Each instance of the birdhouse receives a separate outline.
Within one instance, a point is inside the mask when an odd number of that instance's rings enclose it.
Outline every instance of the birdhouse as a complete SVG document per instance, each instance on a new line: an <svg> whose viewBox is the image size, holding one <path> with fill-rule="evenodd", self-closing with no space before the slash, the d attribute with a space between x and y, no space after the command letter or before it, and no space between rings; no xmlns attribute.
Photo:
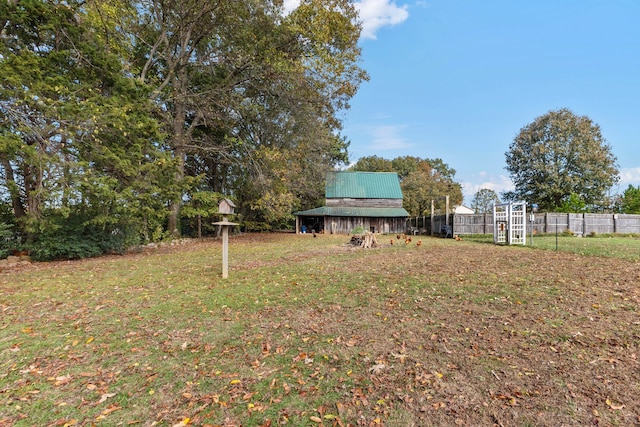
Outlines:
<svg viewBox="0 0 640 427"><path fill-rule="evenodd" d="M227 216L228 215L234 214L235 205L231 200L224 198L219 203L219 213L223 215L223 220L218 222L212 223L221 227L222 235L222 277L226 279L228 276L228 245L229 227L232 226L238 225L237 223L229 222Z"/></svg>
<svg viewBox="0 0 640 427"><path fill-rule="evenodd" d="M219 213L222 214L234 214L235 204L230 200L226 198L223 198L219 203Z"/></svg>

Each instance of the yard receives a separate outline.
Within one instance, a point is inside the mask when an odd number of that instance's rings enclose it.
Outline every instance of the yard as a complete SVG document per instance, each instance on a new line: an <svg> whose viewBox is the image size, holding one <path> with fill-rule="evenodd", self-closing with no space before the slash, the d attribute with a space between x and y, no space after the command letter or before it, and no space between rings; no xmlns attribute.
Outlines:
<svg viewBox="0 0 640 427"><path fill-rule="evenodd" d="M494 426L640 426L640 267L635 246L620 239L617 252L592 255L534 248L498 246L464 240L426 238L406 244L392 236L378 239L382 247L366 250L347 246L348 236L253 234L230 238L230 279L221 279L221 242L209 241L88 260L36 264L0 272L0 426L154 426ZM597 244L600 238L582 238L580 244Z"/></svg>

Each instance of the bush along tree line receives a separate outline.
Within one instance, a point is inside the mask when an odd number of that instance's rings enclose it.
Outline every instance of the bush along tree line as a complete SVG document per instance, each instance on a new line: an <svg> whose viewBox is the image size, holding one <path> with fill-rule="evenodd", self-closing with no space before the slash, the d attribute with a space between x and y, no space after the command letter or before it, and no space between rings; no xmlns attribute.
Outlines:
<svg viewBox="0 0 640 427"><path fill-rule="evenodd" d="M198 235L208 232L221 195L235 199L239 222L263 229L291 221L293 211L317 206L322 198L325 172L347 163L348 141L342 136L339 116L368 74L358 66L361 51L357 44L361 29L352 2L345 0L303 0L297 9L285 14L282 1L243 0L233 2L106 0L52 2L41 0L0 2L0 10L0 160L0 252L27 248L35 259L78 258L122 250L136 244L161 240L185 234Z"/></svg>

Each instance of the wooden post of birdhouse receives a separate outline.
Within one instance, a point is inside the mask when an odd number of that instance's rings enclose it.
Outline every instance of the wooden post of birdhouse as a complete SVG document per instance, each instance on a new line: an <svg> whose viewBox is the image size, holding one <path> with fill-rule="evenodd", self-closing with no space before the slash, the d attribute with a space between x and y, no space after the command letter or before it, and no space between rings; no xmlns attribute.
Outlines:
<svg viewBox="0 0 640 427"><path fill-rule="evenodd" d="M228 278L228 244L229 226L237 225L239 224L228 221L228 215L233 215L235 206L230 200L225 198L220 201L219 206L219 213L223 215L223 221L215 222L214 225L219 225L222 229L222 278L224 279Z"/></svg>

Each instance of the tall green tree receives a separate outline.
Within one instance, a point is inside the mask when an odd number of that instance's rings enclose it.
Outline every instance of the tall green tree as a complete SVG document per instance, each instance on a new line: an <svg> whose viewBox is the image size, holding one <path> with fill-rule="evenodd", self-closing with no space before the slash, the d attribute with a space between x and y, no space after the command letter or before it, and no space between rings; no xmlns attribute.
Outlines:
<svg viewBox="0 0 640 427"><path fill-rule="evenodd" d="M500 202L500 199L498 195L495 191L491 189L484 188L477 191L474 195L471 204L471 208L477 213L484 213L491 212L494 204Z"/></svg>
<svg viewBox="0 0 640 427"><path fill-rule="evenodd" d="M557 212L576 213L583 213L587 212L587 206L583 199L578 195L576 193L572 193L562 202L561 206L556 209Z"/></svg>
<svg viewBox="0 0 640 427"><path fill-rule="evenodd" d="M285 221L295 209L313 205L321 197L324 172L347 162L348 142L341 135L340 114L367 75L359 66L360 51L356 9L349 0L304 0L291 14L283 14L281 1L245 0L234 2L135 0L68 1L29 0L0 2L0 72L4 78L0 91L0 183L23 232L38 233L48 226L62 231L65 220L73 217L74 231L90 226L121 231L123 224L138 224L143 241L179 233L180 208L186 204L184 217L197 219L210 213L213 194L233 196L244 215L271 221Z"/></svg>
<svg viewBox="0 0 640 427"><path fill-rule="evenodd" d="M621 200L621 209L623 213L634 214L640 214L640 186L634 187L633 185L629 185L627 189L623 192Z"/></svg>
<svg viewBox="0 0 640 427"><path fill-rule="evenodd" d="M444 212L446 205L446 197L449 197L450 208L458 204L462 203L463 198L461 185L448 177L443 175L437 170L433 168L429 162L423 161L416 170L411 172L402 180L401 185L403 193L405 209L413 216L417 216L430 214L432 200L436 210Z"/></svg>
<svg viewBox="0 0 640 427"><path fill-rule="evenodd" d="M168 134L167 148L176 162L176 183L185 183L185 174L197 165L188 165L189 161L198 162L198 167L220 165L215 172L226 174L226 182L240 188L234 190L251 199L241 204L272 219L284 215L301 202L296 192L300 181L311 181L294 173L299 170L306 176L331 167L340 157L333 156L340 127L338 112L346 107L366 74L358 65L360 50L357 43L361 29L355 24L356 12L352 3L346 0L304 0L293 13L283 16L279 2L248 0L233 2L166 1L150 0L138 3L140 18L136 31L139 79L154 87L153 96ZM171 203L168 226L171 233L178 234L178 216L184 194L176 193ZM314 168L290 167L305 160ZM279 167L287 165L284 176Z"/></svg>
<svg viewBox="0 0 640 427"><path fill-rule="evenodd" d="M562 206L563 201L573 193L579 196L588 205L595 205L604 200L606 193L619 179L616 159L601 133L600 127L587 116L577 116L567 108L552 111L535 119L532 123L522 128L506 152L506 169L515 185L514 196L518 199L537 204L544 210L553 210Z"/></svg>
<svg viewBox="0 0 640 427"><path fill-rule="evenodd" d="M10 196L14 214L23 234L33 236L45 227L52 212L59 216L77 215L104 228L118 222L132 211L123 212L122 207L130 208L141 189L156 181L158 152L154 143L160 139L159 129L152 116L146 88L128 77L122 60L105 42L108 38L102 25L93 25L99 22L93 3L32 1L2 2L0 14L4 19L0 35L0 72L3 76L3 83L0 87L0 152L1 184ZM157 199L158 187L153 190Z"/></svg>
<svg viewBox="0 0 640 427"><path fill-rule="evenodd" d="M395 169L392 161L375 155L371 156L367 156L359 158L356 162L349 167L349 171L374 172L400 172Z"/></svg>

